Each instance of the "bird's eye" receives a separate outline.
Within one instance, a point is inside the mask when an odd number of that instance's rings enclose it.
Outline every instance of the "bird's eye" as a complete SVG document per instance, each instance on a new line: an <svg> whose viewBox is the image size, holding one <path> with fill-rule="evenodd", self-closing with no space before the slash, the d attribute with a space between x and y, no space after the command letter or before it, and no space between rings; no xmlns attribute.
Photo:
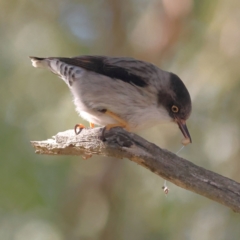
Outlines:
<svg viewBox="0 0 240 240"><path fill-rule="evenodd" d="M179 110L180 109L176 106L174 104L171 108L172 112L177 113Z"/></svg>

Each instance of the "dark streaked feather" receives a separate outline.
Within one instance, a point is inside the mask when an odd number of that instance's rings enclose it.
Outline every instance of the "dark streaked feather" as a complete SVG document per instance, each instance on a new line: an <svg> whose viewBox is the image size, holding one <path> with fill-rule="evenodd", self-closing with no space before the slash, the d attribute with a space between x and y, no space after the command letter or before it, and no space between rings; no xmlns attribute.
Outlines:
<svg viewBox="0 0 240 240"><path fill-rule="evenodd" d="M144 87L148 85L147 83L147 79L144 79L143 76L140 76L139 72L133 73L131 70L117 64L111 63L108 58L100 56L79 56L81 57L67 58L57 58L61 61L67 64L68 64L80 67L93 72L104 75L113 79L118 79L130 84L135 85L140 87ZM133 59L129 59L129 61L133 61Z"/></svg>

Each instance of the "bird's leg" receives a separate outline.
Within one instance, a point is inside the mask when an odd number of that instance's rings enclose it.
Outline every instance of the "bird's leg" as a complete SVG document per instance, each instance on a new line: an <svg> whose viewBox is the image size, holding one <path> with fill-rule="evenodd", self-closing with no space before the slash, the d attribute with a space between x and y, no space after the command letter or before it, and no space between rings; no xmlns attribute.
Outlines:
<svg viewBox="0 0 240 240"><path fill-rule="evenodd" d="M104 111L104 113L111 117L118 122L115 124L109 124L103 128L102 133L100 138L103 142L104 141L106 140L104 136L105 134L105 130L110 130L112 128L116 127L120 127L125 128L128 132L130 129L130 128L127 122L114 113L108 110Z"/></svg>
<svg viewBox="0 0 240 240"><path fill-rule="evenodd" d="M90 127L90 128L94 128L94 123L90 122L89 121Z"/></svg>
<svg viewBox="0 0 240 240"><path fill-rule="evenodd" d="M111 117L118 122L115 124L108 124L106 127L107 131L108 130L114 127L119 127L117 126L124 128L128 131L130 130L128 123L124 120L114 113L108 110L106 110L105 114L106 114Z"/></svg>

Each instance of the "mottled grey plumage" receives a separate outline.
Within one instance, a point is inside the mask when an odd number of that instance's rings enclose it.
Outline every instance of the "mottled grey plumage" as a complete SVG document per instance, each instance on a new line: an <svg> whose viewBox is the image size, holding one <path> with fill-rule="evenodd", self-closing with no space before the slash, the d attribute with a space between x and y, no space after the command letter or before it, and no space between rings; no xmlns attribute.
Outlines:
<svg viewBox="0 0 240 240"><path fill-rule="evenodd" d="M134 131L150 127L162 122L175 121L179 126L185 137L191 141L185 122L191 113L191 101L190 96L185 86L178 76L172 73L164 71L150 63L133 59L134 58L92 56L82 56L71 58L59 58L55 57L45 58L30 57L34 67L43 67L47 68L60 77L67 83L74 97L74 101L77 110L83 118L93 123L104 126L117 123L113 118L105 113L106 110L112 112L128 123L129 130Z"/></svg>

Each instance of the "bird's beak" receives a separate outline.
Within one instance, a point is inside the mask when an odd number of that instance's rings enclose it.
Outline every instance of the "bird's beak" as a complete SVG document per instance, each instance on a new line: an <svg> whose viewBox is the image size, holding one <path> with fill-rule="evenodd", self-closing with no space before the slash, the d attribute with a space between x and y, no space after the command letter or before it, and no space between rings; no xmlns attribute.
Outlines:
<svg viewBox="0 0 240 240"><path fill-rule="evenodd" d="M187 121L183 120L176 118L175 120L177 123L181 131L185 138L190 140L190 143L192 143L191 137L187 127L186 122Z"/></svg>

